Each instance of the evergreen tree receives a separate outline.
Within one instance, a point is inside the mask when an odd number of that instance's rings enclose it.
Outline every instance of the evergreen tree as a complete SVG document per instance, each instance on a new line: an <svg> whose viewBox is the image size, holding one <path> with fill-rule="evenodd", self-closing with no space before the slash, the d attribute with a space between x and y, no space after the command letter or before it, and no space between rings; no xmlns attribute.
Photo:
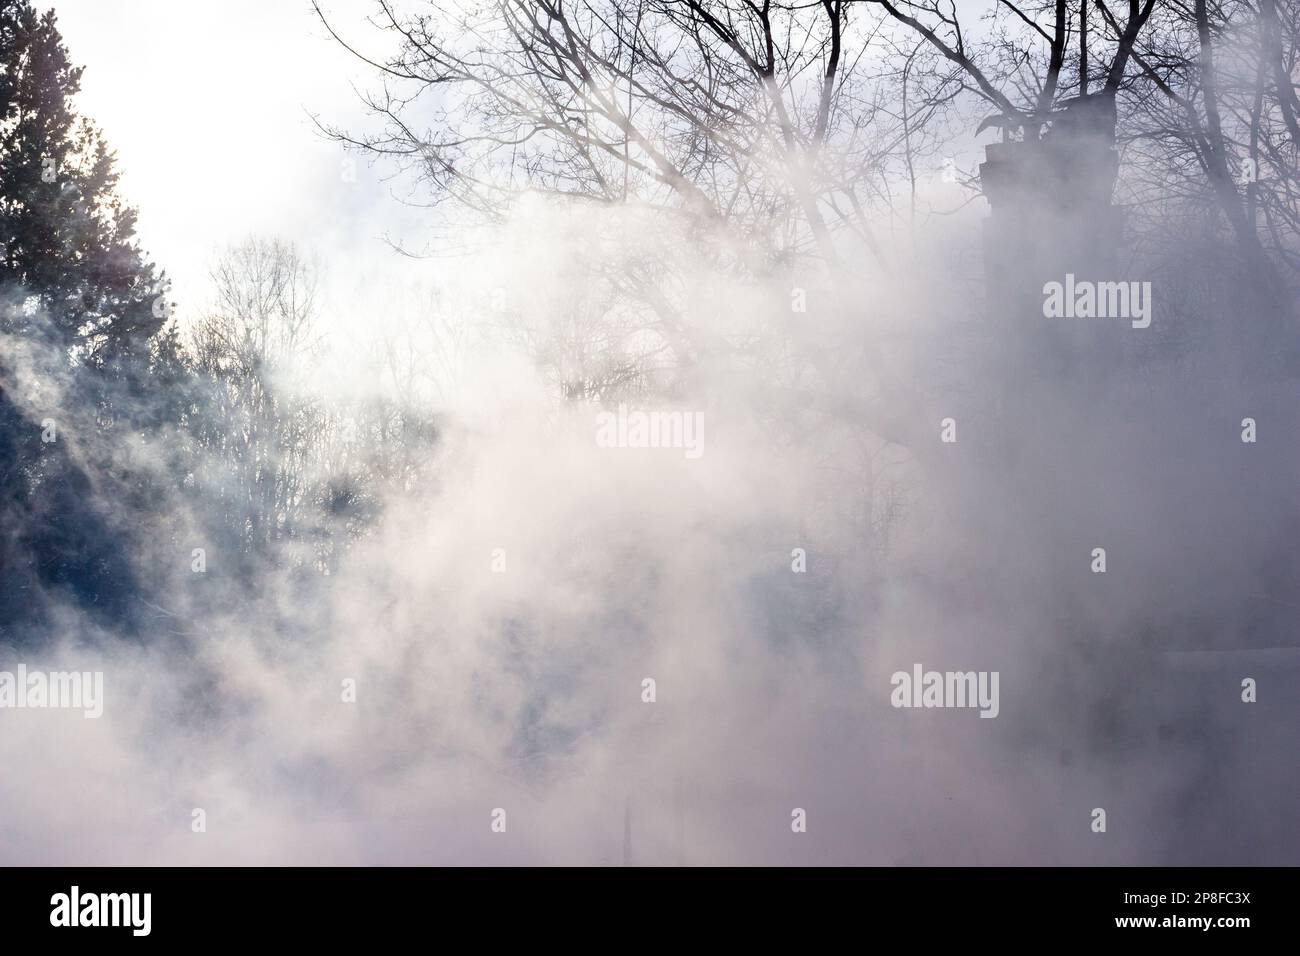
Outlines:
<svg viewBox="0 0 1300 956"><path fill-rule="evenodd" d="M147 357L148 342L165 324L166 310L158 275L134 241L136 211L124 205L115 192L118 178L113 156L98 128L71 108L83 70L70 64L52 11L39 16L26 0L0 0L0 70L0 234L5 244L0 263L0 286L18 286L27 298L22 308L6 310L4 330L40 336L67 350L80 365L121 372L123 358Z"/></svg>
<svg viewBox="0 0 1300 956"><path fill-rule="evenodd" d="M123 535L142 516L131 509L146 506L153 478L114 463L115 442L126 430L159 424L176 405L183 365L174 332L167 325L166 284L135 241L136 213L118 197L114 157L99 129L73 109L83 70L71 64L52 11L39 15L28 0L0 0L0 301L0 640L21 637L43 621L48 603L70 600L86 611L117 624L126 619L136 585ZM59 386L32 398L34 364ZM65 433L51 442L42 440L46 419Z"/></svg>

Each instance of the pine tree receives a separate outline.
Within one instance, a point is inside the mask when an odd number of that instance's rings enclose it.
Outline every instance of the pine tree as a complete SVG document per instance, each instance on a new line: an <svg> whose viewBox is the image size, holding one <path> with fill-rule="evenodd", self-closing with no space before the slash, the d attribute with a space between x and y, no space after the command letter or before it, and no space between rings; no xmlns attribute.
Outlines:
<svg viewBox="0 0 1300 956"><path fill-rule="evenodd" d="M121 467L112 457L125 431L158 425L179 402L182 361L168 318L166 283L135 241L136 214L119 198L114 157L99 129L73 109L83 70L71 64L52 11L39 15L27 0L0 0L0 325L0 640L17 640L36 631L51 603L69 602L108 623L123 624L137 587L124 534L141 520L157 478ZM51 374L59 387L33 399L34 372ZM53 443L41 441L47 414L65 434Z"/></svg>
<svg viewBox="0 0 1300 956"><path fill-rule="evenodd" d="M39 16L26 0L0 0L0 51L4 78L0 80L0 238L4 243L0 264L0 287L21 289L23 307L6 309L3 330L39 336L68 352L81 365L112 371L124 359L146 358L149 342L166 322L165 291L153 264L146 260L135 240L136 213L115 194L118 179L113 155L98 128L74 112L71 101L79 89L82 69L71 65L52 11Z"/></svg>

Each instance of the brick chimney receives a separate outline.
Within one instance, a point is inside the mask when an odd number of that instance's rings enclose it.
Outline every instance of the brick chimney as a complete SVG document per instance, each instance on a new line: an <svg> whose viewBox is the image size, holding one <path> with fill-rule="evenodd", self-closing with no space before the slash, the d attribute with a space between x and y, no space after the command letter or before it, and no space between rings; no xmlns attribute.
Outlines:
<svg viewBox="0 0 1300 956"><path fill-rule="evenodd" d="M1114 282L1123 278L1119 253L1122 231L1122 212L1110 203L1118 169L1113 98L1103 95L1078 98L1044 118L1051 125L1042 137L1034 137L1037 122L1026 125L1024 140L989 144L980 171L981 184L992 214L984 223L984 257L993 364L1008 387L1017 388L1041 379L1093 381L1117 368L1127 323L1111 319L1051 319L1044 317L1044 284L1073 275L1076 281Z"/></svg>

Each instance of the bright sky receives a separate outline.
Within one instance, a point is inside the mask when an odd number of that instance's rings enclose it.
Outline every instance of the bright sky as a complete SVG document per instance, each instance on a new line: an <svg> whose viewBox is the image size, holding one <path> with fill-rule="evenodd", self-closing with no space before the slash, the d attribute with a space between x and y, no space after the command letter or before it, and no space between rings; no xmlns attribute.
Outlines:
<svg viewBox="0 0 1300 956"><path fill-rule="evenodd" d="M139 233L145 249L173 278L182 320L207 297L207 267L216 249L253 233L293 240L319 256L327 271L325 289L336 298L351 299L365 292L355 284L382 283L381 275L395 271L404 282L420 277L432 267L396 256L382 240L385 235L419 242L430 213L404 206L390 195L404 189L383 181L395 169L354 160L355 182L346 181L342 148L319 135L308 114L353 130L366 120L353 86L374 88L374 74L330 39L306 0L53 0L71 60L85 67L78 108L100 126L118 153L123 195L139 209ZM361 19L373 8L372 0L326 0L344 36L359 38L366 50L377 50L382 38Z"/></svg>

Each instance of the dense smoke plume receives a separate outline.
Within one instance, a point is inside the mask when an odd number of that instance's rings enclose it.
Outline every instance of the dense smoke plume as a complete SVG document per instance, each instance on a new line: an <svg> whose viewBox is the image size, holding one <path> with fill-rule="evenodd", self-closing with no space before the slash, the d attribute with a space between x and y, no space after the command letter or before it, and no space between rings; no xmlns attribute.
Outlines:
<svg viewBox="0 0 1300 956"><path fill-rule="evenodd" d="M485 211L434 142L404 160L408 177L466 206L442 222L464 241L368 315L340 318L310 301L314 277L336 291L349 267L272 239L254 239L219 256L208 301L185 320L177 415L158 413L156 393L124 384L93 406L63 343L29 331L50 318L14 284L4 307L32 314L2 337L4 410L36 451L75 476L84 542L119 569L84 588L31 572L29 624L15 611L0 643L0 670L103 672L103 717L42 707L0 709L0 861L31 864L1296 864L1297 612L1300 446L1291 260L1217 226L1189 188L1145 206L1133 199L1153 170L1127 161L1157 148L1121 95L1118 130L1045 118L1001 114L1000 154L1018 170L1002 194L974 171L992 134L971 138L990 104L946 101L938 60L914 53L931 122L900 158L853 135L851 116L897 113L892 56L919 35L884 12L857 80L822 123L815 83L792 112L828 150L800 165L766 151L697 168L702 194L674 203L671 176L633 164L617 194L591 201L564 151L520 145L554 161L531 191ZM997 673L997 708L898 706L896 674L923 671ZM1131 315L1048 316L1046 285L1071 282L1148 283L1149 328ZM826 171L842 161L864 196L910 196L911 212L872 199L855 226L807 219L847 188ZM626 91L619 44L584 21L611 60L586 104L659 95L649 82ZM505 115L450 93L433 110L441 120L474 114L487 144ZM1062 184L1052 150L1069 135L1074 166ZM733 144L772 118L770 111L735 119ZM732 219L698 211L735 187ZM351 145L395 147L391 124ZM28 539L7 510L8 555ZM943 160L962 151L976 159L954 178ZM506 19L548 4L502 3ZM1100 203L1067 201L1085 181ZM730 117L735 85L711 105ZM57 440L41 444L42 421L57 422Z"/></svg>

